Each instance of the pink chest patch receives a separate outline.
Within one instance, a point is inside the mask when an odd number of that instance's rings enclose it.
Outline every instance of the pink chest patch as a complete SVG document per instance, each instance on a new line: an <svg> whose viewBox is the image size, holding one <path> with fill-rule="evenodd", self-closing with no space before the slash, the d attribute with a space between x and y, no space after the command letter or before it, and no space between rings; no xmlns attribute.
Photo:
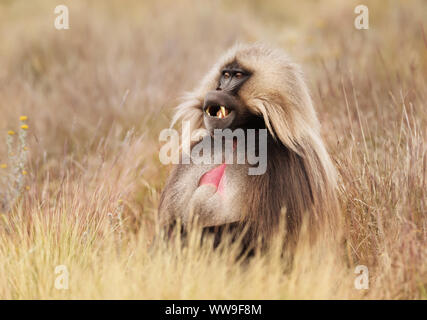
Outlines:
<svg viewBox="0 0 427 320"><path fill-rule="evenodd" d="M204 174L201 178L199 182L199 186L203 185L208 184L214 185L217 190L220 194L223 194L224 188L224 181L225 177L224 173L225 173L226 164L223 164L219 166L212 169Z"/></svg>

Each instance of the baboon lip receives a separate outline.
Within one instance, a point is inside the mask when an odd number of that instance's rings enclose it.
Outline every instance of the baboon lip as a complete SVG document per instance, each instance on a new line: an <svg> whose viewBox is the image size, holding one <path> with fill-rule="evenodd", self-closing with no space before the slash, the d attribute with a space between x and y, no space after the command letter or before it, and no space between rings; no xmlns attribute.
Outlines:
<svg viewBox="0 0 427 320"><path fill-rule="evenodd" d="M224 176L226 165L227 164L223 164L221 165L216 167L210 170L204 174L201 178L199 182L199 186L205 185L208 184L215 186L215 187L220 194L222 194L224 189Z"/></svg>

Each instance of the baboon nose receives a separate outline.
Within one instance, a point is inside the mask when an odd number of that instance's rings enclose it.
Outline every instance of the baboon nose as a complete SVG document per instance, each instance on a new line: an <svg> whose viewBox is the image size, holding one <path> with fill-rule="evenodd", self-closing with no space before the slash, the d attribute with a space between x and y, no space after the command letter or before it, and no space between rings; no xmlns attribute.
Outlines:
<svg viewBox="0 0 427 320"><path fill-rule="evenodd" d="M204 109L205 109L209 106L228 106L232 104L232 97L227 93L220 90L222 89L218 89L215 91L211 91L206 94L204 104Z"/></svg>
<svg viewBox="0 0 427 320"><path fill-rule="evenodd" d="M236 110L238 103L236 97L228 92L223 91L220 89L215 91L211 91L206 94L204 102L203 111L205 111L210 107L218 107L222 106L231 112L232 111Z"/></svg>

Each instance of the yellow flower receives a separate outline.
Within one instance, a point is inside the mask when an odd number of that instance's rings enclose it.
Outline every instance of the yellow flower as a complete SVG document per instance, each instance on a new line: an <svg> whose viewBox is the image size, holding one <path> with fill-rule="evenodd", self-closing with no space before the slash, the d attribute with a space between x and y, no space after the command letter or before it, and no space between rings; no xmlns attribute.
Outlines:
<svg viewBox="0 0 427 320"><path fill-rule="evenodd" d="M24 187L27 189L25 190L30 190L30 187L28 186Z"/></svg>
<svg viewBox="0 0 427 320"><path fill-rule="evenodd" d="M27 175L28 172L25 170L23 170L22 173L23 175Z"/></svg>
<svg viewBox="0 0 427 320"><path fill-rule="evenodd" d="M1 165L0 163L0 168L4 169L7 168L7 164L3 163Z"/></svg>
<svg viewBox="0 0 427 320"><path fill-rule="evenodd" d="M21 116L20 119L21 121L25 121L29 118L26 116Z"/></svg>
<svg viewBox="0 0 427 320"><path fill-rule="evenodd" d="M27 130L29 128L28 125L25 124L20 127L24 130Z"/></svg>
<svg viewBox="0 0 427 320"><path fill-rule="evenodd" d="M23 149L24 151L28 151L28 147L24 147Z"/></svg>
<svg viewBox="0 0 427 320"><path fill-rule="evenodd" d="M123 200L121 199L120 200L119 198L118 203L120 206L123 202Z"/></svg>
<svg viewBox="0 0 427 320"><path fill-rule="evenodd" d="M16 133L12 130L9 130L8 133L8 135L13 135Z"/></svg>

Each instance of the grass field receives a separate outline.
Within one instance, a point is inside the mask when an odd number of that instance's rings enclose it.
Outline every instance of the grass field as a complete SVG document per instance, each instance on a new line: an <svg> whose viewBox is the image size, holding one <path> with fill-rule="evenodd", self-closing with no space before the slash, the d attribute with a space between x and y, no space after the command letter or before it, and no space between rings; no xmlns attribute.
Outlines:
<svg viewBox="0 0 427 320"><path fill-rule="evenodd" d="M70 30L55 30L54 25L56 1L0 1L0 299L130 298L158 299L427 299L427 88L427 3L423 1L363 1L369 8L369 30L358 30L354 28L355 1L186 1L62 1L70 10ZM237 41L244 42L262 41L283 48L303 67L322 126L322 133L339 173L340 216L346 221L341 231L345 239L336 247L319 243L312 248L302 239L297 248L291 269L287 258L280 255L275 244L268 252L243 263L235 261L236 247L212 251L208 245L197 246L197 233L184 249L178 243L152 242L160 192L171 168L160 163L158 155L161 146L158 133L169 125L173 109L184 91L192 89L220 54ZM355 290L355 268L360 264L369 268L369 289ZM68 290L54 284L65 275L58 265L64 265L68 273Z"/></svg>

